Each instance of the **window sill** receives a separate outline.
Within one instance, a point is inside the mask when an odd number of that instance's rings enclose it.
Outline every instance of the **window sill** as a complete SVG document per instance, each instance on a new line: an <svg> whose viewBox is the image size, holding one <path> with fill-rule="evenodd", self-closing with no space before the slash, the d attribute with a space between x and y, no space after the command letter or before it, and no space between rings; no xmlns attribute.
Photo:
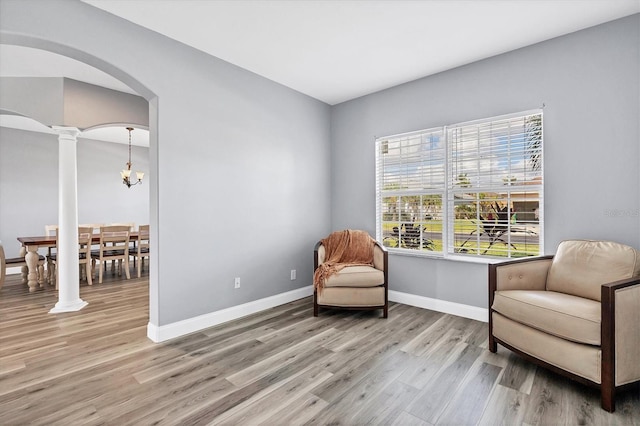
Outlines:
<svg viewBox="0 0 640 426"><path fill-rule="evenodd" d="M428 254L417 252L415 253L403 251L398 251L391 248L387 248L388 253L391 255L396 255L406 257L412 257L429 259L434 260L441 260L457 262L481 264L493 264L513 260L515 258L487 257L476 257L452 254L453 255L435 254Z"/></svg>

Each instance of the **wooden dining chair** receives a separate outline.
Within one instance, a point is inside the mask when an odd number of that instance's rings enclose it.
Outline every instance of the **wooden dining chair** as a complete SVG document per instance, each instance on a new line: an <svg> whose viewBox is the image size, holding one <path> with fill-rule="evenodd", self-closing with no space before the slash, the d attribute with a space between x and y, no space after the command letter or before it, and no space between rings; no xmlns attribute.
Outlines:
<svg viewBox="0 0 640 426"><path fill-rule="evenodd" d="M26 267L27 265L24 256L13 258L6 258L4 249L2 244L0 241L0 289L4 284L6 276L6 269L16 267ZM43 278L44 272L44 267L45 257L39 254L38 263L38 280L40 283Z"/></svg>
<svg viewBox="0 0 640 426"><path fill-rule="evenodd" d="M55 266L51 260L52 255L56 247L48 247L47 252L46 259L47 257L46 266L46 281L52 284L55 279ZM57 236L58 225L45 225L45 236Z"/></svg>
<svg viewBox="0 0 640 426"><path fill-rule="evenodd" d="M84 277L87 281L88 285L92 285L92 281L93 269L92 265L91 252L93 231L93 227L78 227L79 251L79 265L84 265Z"/></svg>
<svg viewBox="0 0 640 426"><path fill-rule="evenodd" d="M133 232L135 229L135 222L118 222L114 223L104 224L99 225L98 229L98 233L100 231L100 227L105 226L126 226L128 227L130 232ZM115 261L112 261L111 264L112 272L116 271L115 270ZM104 263L105 273L107 266L107 262ZM130 252L134 251L130 247ZM135 242L133 245L135 246Z"/></svg>
<svg viewBox="0 0 640 426"><path fill-rule="evenodd" d="M88 285L92 285L92 273L93 273L91 260L92 228L80 226L78 229L78 238L79 250L78 261L80 266L84 265L84 268L80 269L81 277L80 278L87 281ZM58 248L56 244L56 251L48 256L48 262L51 262L52 268L50 279L55 279L55 287L58 288L57 258ZM56 240L58 240L58 231L56 228Z"/></svg>
<svg viewBox="0 0 640 426"><path fill-rule="evenodd" d="M120 223L111 223L104 226L124 226L128 227L129 231L132 232L134 231L136 226L135 222L124 222Z"/></svg>
<svg viewBox="0 0 640 426"><path fill-rule="evenodd" d="M139 279L141 276L141 272L144 266L144 258L149 259L149 225L140 225L138 231L138 238L137 245L134 250L132 255L134 258L134 265L137 260L137 275Z"/></svg>
<svg viewBox="0 0 640 426"><path fill-rule="evenodd" d="M128 225L120 226L104 226L100 228L100 238L99 249L95 250L91 250L92 265L94 268L96 262L100 265L98 279L101 284L104 270L103 264L110 260L115 262L117 260L120 267L120 275L123 268L127 279L130 279L129 262L129 252L130 228Z"/></svg>
<svg viewBox="0 0 640 426"><path fill-rule="evenodd" d="M100 232L100 227L105 226L105 224L103 223L87 223L85 224L79 224L79 227L87 227L92 229L92 234L94 233L96 234Z"/></svg>

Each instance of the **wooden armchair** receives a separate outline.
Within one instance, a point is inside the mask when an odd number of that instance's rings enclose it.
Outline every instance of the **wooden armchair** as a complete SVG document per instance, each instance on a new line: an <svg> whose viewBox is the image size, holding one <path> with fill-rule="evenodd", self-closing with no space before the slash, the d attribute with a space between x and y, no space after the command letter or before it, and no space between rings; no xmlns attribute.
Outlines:
<svg viewBox="0 0 640 426"><path fill-rule="evenodd" d="M384 318L388 318L388 251L380 244L374 241L373 254L373 266L348 266L326 280L321 291L314 287L314 316L318 316L320 307L353 309L360 310L371 310L382 309ZM325 262L325 248L320 240L314 247L314 271Z"/></svg>
<svg viewBox="0 0 640 426"><path fill-rule="evenodd" d="M528 360L586 385L601 388L601 406L610 413L615 410L615 392L640 380L640 251L611 241L563 241L559 246L556 255L515 260L489 266L489 350L496 353L498 343Z"/></svg>

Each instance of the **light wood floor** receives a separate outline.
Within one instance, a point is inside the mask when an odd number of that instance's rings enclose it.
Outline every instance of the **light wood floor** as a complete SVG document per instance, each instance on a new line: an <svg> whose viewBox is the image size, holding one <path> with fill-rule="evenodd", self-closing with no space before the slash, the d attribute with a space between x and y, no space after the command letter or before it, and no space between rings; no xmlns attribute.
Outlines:
<svg viewBox="0 0 640 426"><path fill-rule="evenodd" d="M640 392L637 387L617 397L617 412L610 414L600 409L598 391L574 383L526 363L502 348L494 355L486 349L487 324L399 304L392 304L387 321L369 313L322 311L319 318L313 318L310 297L162 344L154 344L145 337L148 318L148 279L117 280L108 276L104 283L81 287L81 297L90 304L78 313L48 314L57 297L51 288L30 295L14 274L0 291L0 425L139 425L166 424L170 425L233 424L245 425L334 424L427 425L431 424L640 425Z"/></svg>

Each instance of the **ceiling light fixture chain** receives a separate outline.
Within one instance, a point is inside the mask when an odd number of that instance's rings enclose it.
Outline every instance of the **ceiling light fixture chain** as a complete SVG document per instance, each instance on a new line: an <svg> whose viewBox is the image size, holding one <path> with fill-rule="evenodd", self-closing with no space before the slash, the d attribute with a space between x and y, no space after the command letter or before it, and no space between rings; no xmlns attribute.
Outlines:
<svg viewBox="0 0 640 426"><path fill-rule="evenodd" d="M135 129L131 127L127 127L126 129L129 133L128 148L128 161L126 164L127 168L121 171L121 177L123 181L123 184L129 188L134 185L141 184L144 176L144 172L136 172L136 177L137 181L133 184L130 179L132 162L131 159L131 149L132 145L131 138L131 132Z"/></svg>

